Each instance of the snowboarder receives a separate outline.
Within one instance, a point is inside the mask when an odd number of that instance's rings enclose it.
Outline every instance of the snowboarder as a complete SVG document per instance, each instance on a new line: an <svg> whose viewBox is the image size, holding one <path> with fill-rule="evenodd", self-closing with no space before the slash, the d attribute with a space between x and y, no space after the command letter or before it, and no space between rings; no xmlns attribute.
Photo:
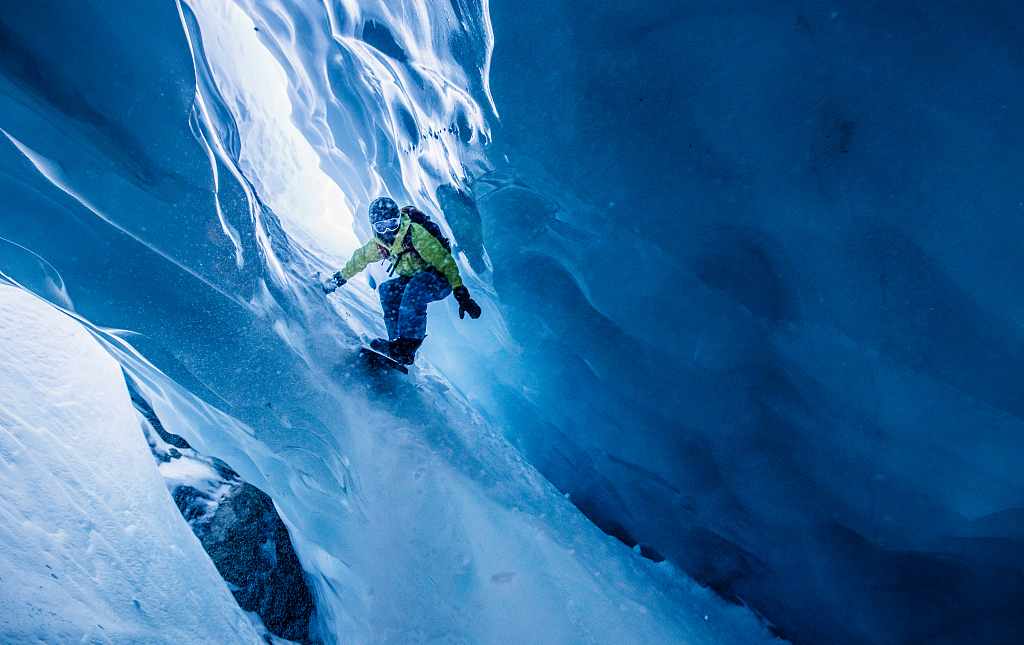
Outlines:
<svg viewBox="0 0 1024 645"><path fill-rule="evenodd" d="M390 262L388 273L396 276L378 287L388 339L378 338L370 343L372 349L388 356L403 365L411 365L425 336L427 303L441 300L452 293L458 303L460 319L468 313L475 320L483 313L463 283L456 262L451 253L449 242L435 222L411 205L400 209L390 197L378 197L369 206L369 217L373 238L356 251L344 267L323 283L324 293L330 294L373 262L380 260Z"/></svg>

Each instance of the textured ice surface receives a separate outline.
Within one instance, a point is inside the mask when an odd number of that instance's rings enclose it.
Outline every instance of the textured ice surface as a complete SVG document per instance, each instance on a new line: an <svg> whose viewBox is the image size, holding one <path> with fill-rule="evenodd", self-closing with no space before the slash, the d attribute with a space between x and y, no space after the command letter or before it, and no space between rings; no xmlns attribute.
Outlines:
<svg viewBox="0 0 1024 645"><path fill-rule="evenodd" d="M479 323L459 322L449 302L432 306L429 345L412 377L382 382L367 378L353 354L359 340L382 330L374 292L363 277L326 302L310 276L333 265L352 239L367 235L360 213L372 196L386 191L436 213L436 190L483 168L490 33L486 3L294 3L199 0L178 5L140 3L132 12L111 12L105 2L25 4L0 16L11 50L2 67L0 166L2 268L6 279L66 307L119 363L165 425L204 454L221 458L275 500L315 591L321 635L340 642L756 643L771 640L751 611L724 602L667 563L655 565L597 529L504 439L505 426L479 412L471 355L482 355L509 339L487 275L462 268L488 311ZM341 191L336 216L317 247L303 244L324 225L323 202L337 197L324 175ZM285 71L269 69L263 46ZM155 464L145 476L162 490ZM242 69L257 60L265 74Z"/></svg>
<svg viewBox="0 0 1024 645"><path fill-rule="evenodd" d="M502 121L489 151L499 170L475 185L495 286L516 343L494 363L493 396L481 395L537 467L610 531L654 548L698 577L757 608L800 644L1006 643L1024 631L1024 479L1021 312L1022 220L1024 65L1020 53L1024 6L1017 2L773 2L526 0L491 4L496 43L491 78ZM533 406L515 399L524 390Z"/></svg>
<svg viewBox="0 0 1024 645"><path fill-rule="evenodd" d="M47 303L19 289L0 284L0 510L4 518L0 525L0 640L7 642L117 642L216 643L257 642L257 635L169 497L142 434L118 364L82 326Z"/></svg>

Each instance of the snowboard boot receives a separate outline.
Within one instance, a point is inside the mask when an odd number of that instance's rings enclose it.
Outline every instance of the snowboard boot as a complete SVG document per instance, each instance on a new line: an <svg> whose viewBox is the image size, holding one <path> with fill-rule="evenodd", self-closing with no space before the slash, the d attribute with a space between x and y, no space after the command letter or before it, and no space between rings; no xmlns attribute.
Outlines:
<svg viewBox="0 0 1024 645"><path fill-rule="evenodd" d="M370 343L370 348L382 354L389 355L391 347L391 341L383 338L375 338Z"/></svg>
<svg viewBox="0 0 1024 645"><path fill-rule="evenodd" d="M389 343L389 348L388 355L398 362L404 365L409 365L413 364L416 352L422 343L424 339L409 339L400 337Z"/></svg>

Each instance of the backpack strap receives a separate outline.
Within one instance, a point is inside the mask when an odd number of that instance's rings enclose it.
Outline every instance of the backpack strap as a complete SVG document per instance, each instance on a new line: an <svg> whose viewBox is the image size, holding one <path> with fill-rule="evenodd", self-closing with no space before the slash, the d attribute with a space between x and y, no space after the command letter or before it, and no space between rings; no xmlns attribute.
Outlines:
<svg viewBox="0 0 1024 645"><path fill-rule="evenodd" d="M382 260L391 260L392 262L388 272L389 275L393 275L396 268L402 257L408 252L416 252L412 242L412 222L410 220L405 226L401 249L394 253L397 244L393 243L390 247L385 244L375 235L374 238L381 256ZM402 227L398 232L402 233Z"/></svg>

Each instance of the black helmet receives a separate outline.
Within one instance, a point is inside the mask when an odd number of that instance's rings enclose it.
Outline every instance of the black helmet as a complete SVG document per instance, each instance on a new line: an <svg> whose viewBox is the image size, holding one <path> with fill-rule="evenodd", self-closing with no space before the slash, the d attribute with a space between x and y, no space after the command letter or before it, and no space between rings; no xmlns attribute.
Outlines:
<svg viewBox="0 0 1024 645"><path fill-rule="evenodd" d="M369 217L371 226L376 223L381 221L400 217L399 207L394 200L388 197L378 197L370 204L369 211Z"/></svg>
<svg viewBox="0 0 1024 645"><path fill-rule="evenodd" d="M376 236L388 244L392 243L401 224L401 214L397 205L394 200L388 197L379 197L372 202L369 208L369 216L371 228Z"/></svg>

